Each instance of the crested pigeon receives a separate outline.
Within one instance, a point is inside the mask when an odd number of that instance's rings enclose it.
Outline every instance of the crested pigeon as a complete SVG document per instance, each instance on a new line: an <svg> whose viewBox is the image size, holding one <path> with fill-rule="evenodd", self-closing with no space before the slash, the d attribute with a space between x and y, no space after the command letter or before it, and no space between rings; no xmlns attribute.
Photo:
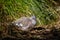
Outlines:
<svg viewBox="0 0 60 40"><path fill-rule="evenodd" d="M20 30L27 31L32 29L32 27L33 29L36 23L36 17L34 16L30 16L32 17L22 17L18 19L17 20L12 22L15 26L19 27Z"/></svg>

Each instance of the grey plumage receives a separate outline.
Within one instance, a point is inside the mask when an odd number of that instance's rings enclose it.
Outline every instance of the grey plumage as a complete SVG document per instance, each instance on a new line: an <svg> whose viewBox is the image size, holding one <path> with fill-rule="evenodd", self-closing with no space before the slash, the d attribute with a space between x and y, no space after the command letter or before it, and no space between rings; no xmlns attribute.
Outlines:
<svg viewBox="0 0 60 40"><path fill-rule="evenodd" d="M17 20L12 22L14 25L20 27L18 28L24 31L27 31L33 28L36 23L36 17L34 16L30 16L32 17L22 17L18 19Z"/></svg>

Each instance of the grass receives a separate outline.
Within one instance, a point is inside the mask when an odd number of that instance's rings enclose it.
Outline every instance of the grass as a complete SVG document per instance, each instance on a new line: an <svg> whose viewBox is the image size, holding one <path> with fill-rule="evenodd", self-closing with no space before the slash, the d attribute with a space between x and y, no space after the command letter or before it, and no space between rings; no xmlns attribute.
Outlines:
<svg viewBox="0 0 60 40"><path fill-rule="evenodd" d="M49 3L49 0L6 0L6 1L4 0L2 1L2 0L0 1L0 4L2 4L4 6L2 7L1 14L0 15L2 15L2 16L0 16L0 17L2 17L3 19L0 18L0 20L3 20L4 19L4 16L6 15L6 16L10 16L13 21L13 19L17 19L20 18L21 16L31 16L31 15L35 15L37 19L37 25L41 25L41 24L48 24L53 22L56 21L58 17L56 11L52 8L52 3ZM5 15L3 16L3 15ZM3 21L4 22L4 21Z"/></svg>

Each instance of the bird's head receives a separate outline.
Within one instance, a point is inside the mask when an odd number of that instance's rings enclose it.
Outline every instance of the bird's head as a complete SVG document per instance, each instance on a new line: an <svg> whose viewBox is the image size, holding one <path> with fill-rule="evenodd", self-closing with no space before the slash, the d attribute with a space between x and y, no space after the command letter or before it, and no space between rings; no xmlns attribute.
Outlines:
<svg viewBox="0 0 60 40"><path fill-rule="evenodd" d="M29 18L36 20L36 17L34 15Z"/></svg>

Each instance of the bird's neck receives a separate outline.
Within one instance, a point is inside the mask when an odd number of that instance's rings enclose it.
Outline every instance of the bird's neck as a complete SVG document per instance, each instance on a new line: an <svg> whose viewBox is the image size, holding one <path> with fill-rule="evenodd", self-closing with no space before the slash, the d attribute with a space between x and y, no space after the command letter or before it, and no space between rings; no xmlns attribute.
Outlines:
<svg viewBox="0 0 60 40"><path fill-rule="evenodd" d="M36 20L35 20L31 18L30 18L32 22L32 24L36 25L34 24L36 24Z"/></svg>

